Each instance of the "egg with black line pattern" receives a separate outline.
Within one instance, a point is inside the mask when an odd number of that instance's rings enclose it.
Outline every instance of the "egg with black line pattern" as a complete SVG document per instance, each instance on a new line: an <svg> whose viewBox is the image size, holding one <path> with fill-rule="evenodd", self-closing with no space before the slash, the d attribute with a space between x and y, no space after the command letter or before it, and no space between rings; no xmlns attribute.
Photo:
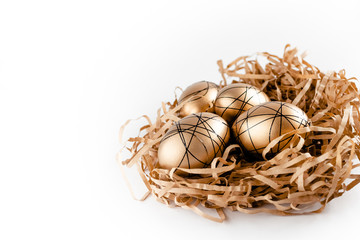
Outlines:
<svg viewBox="0 0 360 240"><path fill-rule="evenodd" d="M163 137L158 148L158 158L160 168L168 169L177 168L186 168L190 169L195 168L201 168L208 167L212 160L216 157L221 156L230 138L230 129L226 121L217 115L212 113L204 112L196 113L185 117L172 125Z"/></svg>
<svg viewBox="0 0 360 240"><path fill-rule="evenodd" d="M310 126L310 122L305 112L293 104L277 101L271 101L253 107L240 115L235 121L232 127L232 131L238 143L249 153L261 159L263 151L271 141L280 136L300 128ZM286 148L290 146L290 143L293 139L294 145L298 143L299 137L293 134L292 134L284 138L282 140L269 150L268 157L272 157ZM302 137L307 138L306 134L301 134Z"/></svg>
<svg viewBox="0 0 360 240"><path fill-rule="evenodd" d="M248 84L242 83L232 83L219 90L218 94L215 101L214 108L215 113L224 118L227 122L231 124L239 115L252 107L270 101L270 98L263 92L259 89L254 86Z"/></svg>
<svg viewBox="0 0 360 240"><path fill-rule="evenodd" d="M185 89L179 98L179 104L193 97L189 102L185 103L183 107L180 109L179 114L180 117L184 117L189 115L193 113L206 112L214 112L213 105L217 96L219 88L217 84L207 81L200 81L192 84Z"/></svg>

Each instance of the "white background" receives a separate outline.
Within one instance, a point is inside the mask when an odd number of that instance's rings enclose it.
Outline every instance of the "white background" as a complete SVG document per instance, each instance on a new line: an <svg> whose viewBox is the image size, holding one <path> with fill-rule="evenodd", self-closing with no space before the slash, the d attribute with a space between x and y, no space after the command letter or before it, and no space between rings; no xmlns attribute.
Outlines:
<svg viewBox="0 0 360 240"><path fill-rule="evenodd" d="M0 239L236 239L335 239L348 237L359 238L360 188L356 188L330 203L322 214L293 217L281 217L264 214L254 215L227 212L228 220L222 224L208 221L187 210L169 208L150 198L143 203L132 199L121 176L115 157L120 146L117 137L120 126L128 119L147 114L153 118L162 101L174 99L173 91L176 86L184 87L198 80L220 81L216 60L223 59L225 64L239 56L264 51L281 54L286 43L290 43L302 52L308 50L308 60L325 71L346 68L349 76L360 76L360 18L358 1L118 1L0 1ZM127 170L139 197L144 190L133 170ZM131 124L128 134L135 134L136 126Z"/></svg>

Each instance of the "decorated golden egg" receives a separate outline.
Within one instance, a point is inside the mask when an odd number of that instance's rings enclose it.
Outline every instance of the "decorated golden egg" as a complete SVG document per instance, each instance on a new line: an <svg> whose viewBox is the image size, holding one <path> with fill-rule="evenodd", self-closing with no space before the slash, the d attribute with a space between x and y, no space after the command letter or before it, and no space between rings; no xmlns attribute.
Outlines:
<svg viewBox="0 0 360 240"><path fill-rule="evenodd" d="M179 104L183 102L193 96L196 96L182 107L179 114L180 117L184 117L193 113L205 112L205 111L209 112L213 112L213 105L217 96L219 87L214 83L206 81L201 81L193 84L186 88L179 98Z"/></svg>
<svg viewBox="0 0 360 240"><path fill-rule="evenodd" d="M292 104L278 101L274 101L268 102L256 106L241 114L235 121L232 127L232 130L237 141L247 152L261 157L263 151L272 140L284 134L303 127L309 126L309 121L306 113L296 106ZM293 134L283 139L270 149L269 157L273 157L278 153L289 146L290 141L296 136ZM297 142L298 138L293 140Z"/></svg>
<svg viewBox="0 0 360 240"><path fill-rule="evenodd" d="M174 123L161 140L158 151L158 158L160 167L165 169L180 168L201 168L208 167L214 157L221 156L221 155L230 137L230 129L226 121L214 113L203 112L201 113L192 114Z"/></svg>
<svg viewBox="0 0 360 240"><path fill-rule="evenodd" d="M226 86L220 90L216 99L214 107L215 113L224 118L227 122L232 123L239 115L252 107L262 103L270 101L269 97L263 92L254 86L242 83L235 83Z"/></svg>

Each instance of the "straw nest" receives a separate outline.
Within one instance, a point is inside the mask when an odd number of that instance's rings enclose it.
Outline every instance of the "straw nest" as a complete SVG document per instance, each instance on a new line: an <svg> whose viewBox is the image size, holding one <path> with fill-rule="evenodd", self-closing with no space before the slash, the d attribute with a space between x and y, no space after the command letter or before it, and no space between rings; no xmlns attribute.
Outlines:
<svg viewBox="0 0 360 240"><path fill-rule="evenodd" d="M222 88L230 82L242 82L253 85L261 89L273 100L292 103L306 112L312 124L300 133L307 132L309 137L292 148L287 148L270 160L248 163L236 144L228 146L222 157L214 158L210 168L202 169L192 169L191 177L183 177L176 174L174 170L158 169L157 158L157 150L162 137L173 123L179 120L177 113L182 105L178 105L177 101L164 103L158 111L156 120L152 122L149 117L143 116L149 123L139 129L139 136L127 139L122 150L129 150L131 157L123 162L119 154L118 159L121 166L125 165L129 167L136 165L140 176L149 191L140 199L142 200L151 194L159 201L170 206L178 206L189 209L202 216L211 220L221 222L225 219L224 209L246 213L266 212L279 215L295 215L321 212L328 202L351 189L360 182L360 175L354 173L353 169L359 166L360 148L360 95L357 78L345 78L345 71L324 73L303 59L305 54L298 55L296 50L287 45L281 58L266 52L259 53L254 56L244 56L238 58L226 66L219 59L218 64L222 79L219 84ZM217 210L218 216L203 212L203 207ZM125 127L130 121L121 127L120 138ZM269 144L275 144L282 139L276 139ZM124 175L124 168L120 167ZM264 61L259 61L262 57Z"/></svg>

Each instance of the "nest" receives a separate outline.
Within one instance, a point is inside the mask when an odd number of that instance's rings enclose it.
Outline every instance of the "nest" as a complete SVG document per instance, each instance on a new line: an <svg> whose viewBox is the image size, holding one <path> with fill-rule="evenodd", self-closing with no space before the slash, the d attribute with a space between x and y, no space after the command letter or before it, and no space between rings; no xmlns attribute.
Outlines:
<svg viewBox="0 0 360 240"><path fill-rule="evenodd" d="M182 106L177 104L176 95L174 102L163 103L153 123L149 117L144 116L148 123L140 129L139 136L128 139L124 146L132 156L124 162L118 157L120 163L129 167L136 165L139 173L148 191L141 200L152 194L158 201L170 206L178 206L189 209L202 216L211 220L221 222L225 219L224 209L246 213L255 213L264 212L280 215L290 215L318 213L324 209L328 202L351 189L360 182L360 175L354 173L353 169L359 166L360 148L360 95L357 78L345 78L345 71L324 73L303 59L305 54L298 55L296 50L287 45L282 58L265 52L250 56L239 57L225 67L220 59L218 64L222 79L219 85L224 88L229 82L243 82L257 87L263 91L273 100L292 103L305 111L312 123L310 127L303 128L300 133L305 133L309 136L296 146L285 149L269 161L248 162L240 150L240 146L235 144L227 147L222 157L214 158L209 168L186 170L191 174L187 177L177 175L175 169L167 170L158 168L157 157L157 150L162 137L173 123L179 120L177 113ZM216 210L218 214L216 217L204 211L204 207ZM274 145L281 140L280 136L268 145ZM120 129L120 136L125 128L129 121ZM261 57L266 61L263 65L260 61Z"/></svg>

